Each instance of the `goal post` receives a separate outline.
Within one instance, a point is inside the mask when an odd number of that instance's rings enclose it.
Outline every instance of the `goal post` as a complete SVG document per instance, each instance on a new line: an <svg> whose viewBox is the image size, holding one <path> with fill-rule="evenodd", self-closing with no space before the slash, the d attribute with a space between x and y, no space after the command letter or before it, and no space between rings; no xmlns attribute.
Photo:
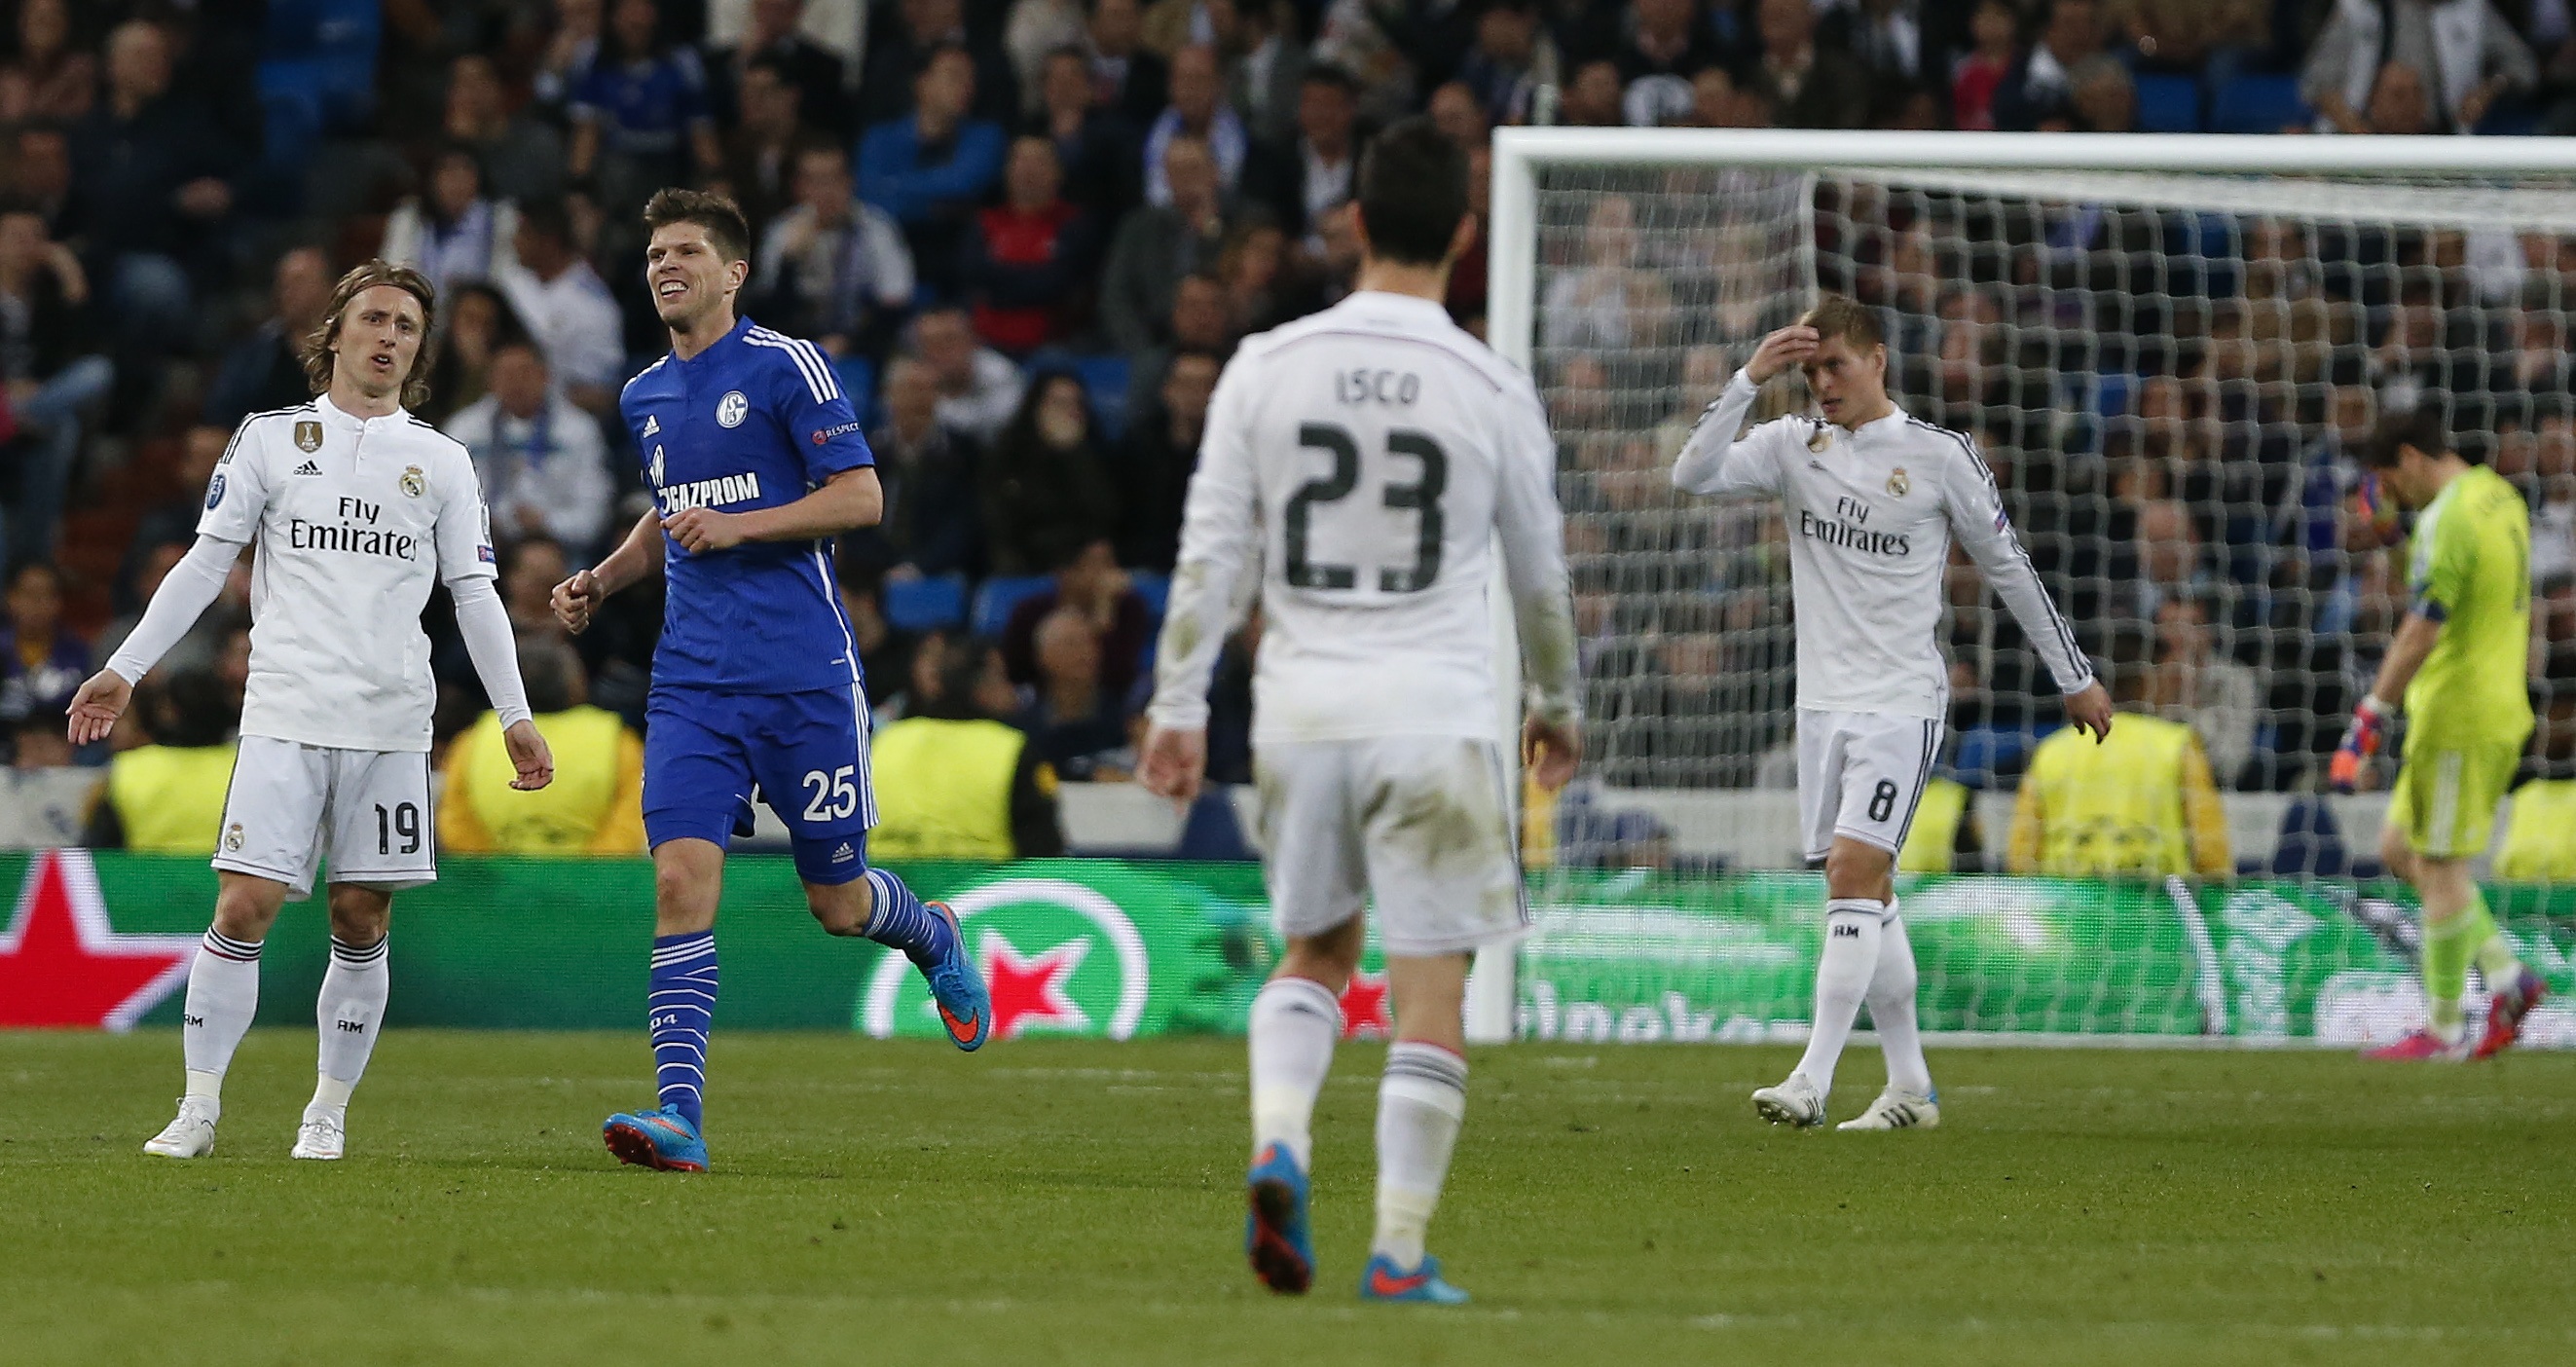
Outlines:
<svg viewBox="0 0 2576 1367"><path fill-rule="evenodd" d="M1795 678L1783 527L1760 508L1680 497L1663 478L1682 435L1759 338L1832 289L1873 308L1888 331L1890 393L1913 414L1976 439L2039 570L2096 660L2145 680L2143 704L2201 731L2243 854L2265 859L2288 811L2319 799L2324 762L2405 603L2402 576L2342 540L2353 445L2382 411L2439 401L2460 441L2523 489L2533 508L2535 764L2576 770L2576 361L2576 142L2567 139L2045 134L1554 128L1498 129L1490 190L1487 340L1536 379L1555 428L1586 674L1587 791L1599 837L1565 836L1569 863L1618 869L1632 827L1733 871L1788 870ZM1995 956L1918 931L1927 1001L2014 1002L2004 1017L1970 1006L1935 1028L2096 1034L2266 1031L2275 1013L2219 981L2249 963L2299 961L2276 942L2293 923L2367 947L2388 918L2349 890L2238 897L2152 881L2073 897L2118 935L2144 917L2173 942L2165 968L2088 980L2072 958L2000 987ZM1576 871L1524 951L1480 961L1470 1032L1561 1038L1762 1031L1804 1019L1805 977L1724 968L1747 958L1693 921ZM1941 759L1985 815L1985 857L2000 868L2013 787L2038 737L2055 725L2055 689L1989 591L1954 574L1942 631L1955 668L1951 748ZM2045 887L2000 881L1932 888L1925 916L2048 916ZM2336 980L2350 1019L2384 1022L2412 996L2369 965ZM1781 880L1754 877L1744 890L1688 893L1737 930L1771 915ZM1578 1002L1558 967L1623 962L1625 998ZM2378 806L2326 803L2354 857L2371 857ZM1802 403L1795 376L1773 381L1757 417ZM2304 1023L2330 1014L2315 998L2289 1010Z"/></svg>

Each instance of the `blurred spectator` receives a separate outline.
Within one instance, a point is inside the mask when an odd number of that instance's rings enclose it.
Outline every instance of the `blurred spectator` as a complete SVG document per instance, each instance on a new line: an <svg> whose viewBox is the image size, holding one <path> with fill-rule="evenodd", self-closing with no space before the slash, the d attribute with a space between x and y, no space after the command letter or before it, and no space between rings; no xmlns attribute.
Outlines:
<svg viewBox="0 0 2576 1367"><path fill-rule="evenodd" d="M2142 65L2158 71L2205 77L2212 86L2221 84L2252 62L2265 59L2273 44L2274 7L2266 0L2113 0L2105 17L2135 51Z"/></svg>
<svg viewBox="0 0 2576 1367"><path fill-rule="evenodd" d="M1237 13L1237 41L1220 49L1228 64L1227 102L1235 109L1256 145L1284 143L1292 135L1303 77L1309 63L1306 47L1298 38L1299 19L1295 7L1284 0L1220 0L1220 5Z"/></svg>
<svg viewBox="0 0 2576 1367"><path fill-rule="evenodd" d="M737 46L715 52L711 75L715 110L722 120L740 120L745 106L742 93L753 69L764 65L798 92L803 118L844 139L851 132L842 59L801 32L806 0L750 0L747 28Z"/></svg>
<svg viewBox="0 0 2576 1367"><path fill-rule="evenodd" d="M1626 122L1638 127L1682 122L1692 106L1691 80L1699 71L1724 64L1728 56L1720 47L1713 29L1700 22L1699 0L1634 0L1614 56L1624 89L1623 110Z"/></svg>
<svg viewBox="0 0 2576 1367"><path fill-rule="evenodd" d="M977 121L1006 123L1020 114L1015 73L999 42L990 41L983 22L970 23L962 0L897 0L876 5L871 15L864 74L858 89L860 122L864 126L902 119L916 104L912 83L928 61L942 49L954 49L967 55L973 69L960 105Z"/></svg>
<svg viewBox="0 0 2576 1367"><path fill-rule="evenodd" d="M924 363L938 393L938 420L989 448L1023 406L1024 381L1017 367L998 351L979 345L966 310L952 305L925 310L914 323L914 354Z"/></svg>
<svg viewBox="0 0 2576 1367"><path fill-rule="evenodd" d="M239 163L240 152L222 139L219 123L204 110L171 94L172 60L169 35L157 25L137 20L116 27L107 44L105 99L70 129L71 201L63 236L82 241L91 269L100 276L123 337L140 351L166 350L173 339L184 338L193 295L189 268L212 269L224 246L219 229L233 210L234 191L227 179Z"/></svg>
<svg viewBox="0 0 2576 1367"><path fill-rule="evenodd" d="M1057 812L1057 775L1024 733L1004 720L1017 710L1015 694L1003 674L999 653L990 643L966 641L930 656L920 670L930 688L916 688L906 715L873 734L869 748L872 786L878 797L878 823L870 833L871 854L882 859L968 859L992 861L1058 856L1066 849Z"/></svg>
<svg viewBox="0 0 2576 1367"><path fill-rule="evenodd" d="M879 354L890 344L916 291L915 261L899 226L886 211L856 198L848 161L835 145L814 142L800 149L795 159L796 205L778 216L761 240L750 293L768 324L795 337L812 339L833 356Z"/></svg>
<svg viewBox="0 0 2576 1367"><path fill-rule="evenodd" d="M62 621L62 577L49 562L25 562L9 576L5 601L8 623L0 628L0 721L14 722L37 713L62 713L91 668L89 648Z"/></svg>
<svg viewBox="0 0 2576 1367"><path fill-rule="evenodd" d="M551 589L569 575L571 566L563 544L542 533L520 537L502 548L499 588L515 634L521 642L571 640L551 609Z"/></svg>
<svg viewBox="0 0 2576 1367"><path fill-rule="evenodd" d="M1989 131L1996 127L1995 105L2000 87L2020 63L2016 19L2008 0L1980 0L1969 23L1974 46L1954 64L1951 77L1952 120L1960 130Z"/></svg>
<svg viewBox="0 0 2576 1367"><path fill-rule="evenodd" d="M2136 621L2155 621L2164 602L2176 596L2200 596L2211 589L2198 535L2187 505L2178 499L2159 497L2143 501L2138 508L2136 522L2140 575L2134 609Z"/></svg>
<svg viewBox="0 0 2576 1367"><path fill-rule="evenodd" d="M9 146L13 152L6 179L11 194L43 217L54 235L61 236L64 229L79 226L71 221L72 181L70 142L62 127L38 124L18 128Z"/></svg>
<svg viewBox="0 0 2576 1367"><path fill-rule="evenodd" d="M2114 692L2121 709L2108 737L2099 741L2067 726L2040 742L2019 785L2005 864L2009 873L2075 877L2232 876L2226 821L2200 742L2189 727L2138 711L2147 677L2138 659L2144 649L2135 644L2126 652L2114 647Z"/></svg>
<svg viewBox="0 0 2576 1367"><path fill-rule="evenodd" d="M1320 65L1309 68L1301 85L1294 141L1276 149L1255 149L1246 169L1242 188L1246 199L1265 204L1281 227L1296 238L1319 232L1320 221L1352 198L1362 142L1356 135L1356 81L1336 68Z"/></svg>
<svg viewBox="0 0 2576 1367"><path fill-rule="evenodd" d="M2300 78L2301 94L2318 113L2319 132L2382 132L2382 120L2370 116L2391 65L2404 68L2412 79L2402 99L2422 101L2426 131L2474 131L2501 98L2527 93L2537 85L2538 69L2531 51L2502 14L2484 0L2339 0L2309 51Z"/></svg>
<svg viewBox="0 0 2576 1367"><path fill-rule="evenodd" d="M1287 271L1288 239L1278 226L1265 219L1251 219L1236 227L1219 253L1216 274L1231 309L1231 329L1237 336L1258 333L1314 310L1300 292L1305 282Z"/></svg>
<svg viewBox="0 0 2576 1367"><path fill-rule="evenodd" d="M125 581L141 602L146 602L190 548L187 540L161 540L146 542L139 536L127 555L133 566ZM102 629L93 644L93 657L100 660L110 659L140 621L142 611L139 607L121 614Z"/></svg>
<svg viewBox="0 0 2576 1367"><path fill-rule="evenodd" d="M1167 574L1174 568L1187 484L1195 469L1210 399L1224 362L1213 351L1193 349L1175 353L1168 364L1153 403L1141 409L1131 406L1118 460L1117 484L1124 496L1116 559L1122 564Z"/></svg>
<svg viewBox="0 0 2576 1367"><path fill-rule="evenodd" d="M1174 193L1165 164L1166 151L1175 140L1185 138L1205 144L1211 153L1219 190L1231 194L1240 182L1250 148L1248 136L1235 112L1222 103L1223 86L1214 49L1193 44L1174 55L1170 73L1170 106L1161 112L1149 129L1143 149L1145 201L1160 207L1174 204Z"/></svg>
<svg viewBox="0 0 2576 1367"><path fill-rule="evenodd" d="M1556 273L1548 282L1544 296L1542 343L1551 349L1624 348L1631 343L1635 309L1646 300L1645 272L1639 269L1634 203L1624 195L1604 195L1591 202L1581 242L1581 265Z"/></svg>
<svg viewBox="0 0 2576 1367"><path fill-rule="evenodd" d="M1054 586L1018 603L1005 626L1000 642L1007 673L1014 684L1031 685L1041 682L1038 637L1042 623L1061 608L1079 614L1102 642L1097 678L1100 688L1123 700L1135 686L1154 628L1153 612L1118 561L1110 542L1102 539L1074 548L1052 571Z"/></svg>
<svg viewBox="0 0 2576 1367"><path fill-rule="evenodd" d="M273 316L228 351L207 393L202 420L229 431L250 413L298 406L310 400L312 391L301 361L300 348L306 336L323 320L335 282L327 256L318 248L304 247L289 250L276 261L272 290Z"/></svg>
<svg viewBox="0 0 2576 1367"><path fill-rule="evenodd" d="M2177 595L2159 604L2154 622L2156 663L2145 700L2160 717L2191 726L2203 745L2219 786L2236 787L2253 752L2262 696L2260 681L2252 669L2221 656L2214 647L2208 608L2199 598Z"/></svg>
<svg viewBox="0 0 2576 1367"><path fill-rule="evenodd" d="M1114 534L1119 505L1117 492L1093 433L1089 411L1079 382L1069 374L1049 372L1031 383L1007 426L993 442L979 484L983 492L984 524L992 573L1008 575L1040 574L1067 563L1079 548Z"/></svg>
<svg viewBox="0 0 2576 1367"><path fill-rule="evenodd" d="M1167 102L1169 71L1164 59L1143 47L1140 0L1092 0L1088 34L1095 105L1120 111L1140 129L1160 117Z"/></svg>
<svg viewBox="0 0 2576 1367"><path fill-rule="evenodd" d="M1490 0L1477 15L1473 45L1457 70L1457 80L1478 98L1489 121L1497 126L1530 123L1538 90L1561 85L1564 66L1555 38L1541 22L1540 0Z"/></svg>
<svg viewBox="0 0 2576 1367"><path fill-rule="evenodd" d="M88 282L77 258L68 248L49 239L43 218L26 204L0 204L0 381L5 381L8 408L23 438L5 551L8 559L53 560L57 527L81 445L85 415L105 397L116 379L114 365L98 351L91 323Z"/></svg>
<svg viewBox="0 0 2576 1367"><path fill-rule="evenodd" d="M843 539L842 562L853 570L874 577L910 579L965 570L977 553L979 494L975 491L981 455L974 440L939 420L936 381L924 361L899 357L888 364L883 385L882 420L868 437L883 495L883 515L876 526L851 533Z"/></svg>
<svg viewBox="0 0 2576 1367"><path fill-rule="evenodd" d="M68 741L68 718L65 712L31 714L15 723L10 732L11 766L22 771L72 767L80 763L80 757Z"/></svg>
<svg viewBox="0 0 2576 1367"><path fill-rule="evenodd" d="M107 779L94 800L81 841L89 848L204 856L216 851L237 748L230 734L239 721L212 675L202 670L173 673L163 670L146 679L136 690L131 706L149 743L117 752L109 762Z"/></svg>
<svg viewBox="0 0 2576 1367"><path fill-rule="evenodd" d="M553 0L554 24L530 85L541 103L559 110L569 99L572 82L595 63L604 34L606 0Z"/></svg>
<svg viewBox="0 0 2576 1367"><path fill-rule="evenodd" d="M1169 339L1166 326L1181 279L1194 273L1212 270L1236 217L1227 213L1218 189L1214 162L1203 142L1180 138L1165 151L1164 163L1173 195L1170 205L1145 207L1129 214L1116 233L1103 274L1100 308L1101 324L1114 350L1132 354Z"/></svg>
<svg viewBox="0 0 2576 1367"><path fill-rule="evenodd" d="M2356 131L2378 135L2409 136L2427 134L2435 129L2434 109L2420 73L2410 66L2393 61L2381 66L2370 86L2360 127Z"/></svg>
<svg viewBox="0 0 2576 1367"><path fill-rule="evenodd" d="M976 332L995 346L1017 358L1073 336L1085 315L1089 283L1095 278L1101 248L1096 223L1062 196L1063 173L1053 143L1045 137L1025 136L1014 141L1005 170L1003 203L979 211L965 233L956 283L970 304Z"/></svg>
<svg viewBox="0 0 2576 1367"><path fill-rule="evenodd" d="M1047 78L1047 67L1054 54L1070 50L1079 54L1087 36L1088 17L1082 0L1012 0L1002 39L1021 96L1021 113L1034 113L1045 106L1042 90ZM1089 104L1087 70L1085 74L1085 104Z"/></svg>
<svg viewBox="0 0 2576 1367"><path fill-rule="evenodd" d="M2082 61L2070 75L2071 92L2068 101L2068 125L2071 131L2097 133L2127 133L2136 131L2137 96L2135 84L2126 67L2109 56L2096 56Z"/></svg>
<svg viewBox="0 0 2576 1367"><path fill-rule="evenodd" d="M1312 61L1334 65L1350 73L1360 82L1362 119L1380 125L1412 113L1417 106L1422 73L1407 52L1408 44L1427 58L1440 55L1425 48L1424 22L1437 14L1427 6L1407 6L1399 10L1367 0L1323 0L1309 55Z"/></svg>
<svg viewBox="0 0 2576 1367"><path fill-rule="evenodd" d="M1488 147L1491 135L1491 123L1480 102L1468 87L1458 81L1451 81L1433 90L1428 109L1435 125L1446 137L1471 153Z"/></svg>
<svg viewBox="0 0 2576 1367"><path fill-rule="evenodd" d="M379 256L393 264L414 267L428 277L443 299L453 286L470 281L491 281L514 264L518 216L516 205L487 199L482 188L480 164L472 150L458 145L441 151L432 162L426 194L405 199L388 218Z"/></svg>
<svg viewBox="0 0 2576 1367"><path fill-rule="evenodd" d="M537 343L555 380L575 403L596 414L609 411L624 376L623 320L607 286L574 245L569 214L560 201L523 205L515 246L517 262L500 270L495 281L517 320Z"/></svg>
<svg viewBox="0 0 2576 1367"><path fill-rule="evenodd" d="M1926 784L1913 817L1904 834L1898 860L1898 871L1908 873L1979 872L1984 866L1984 834L1972 791L1945 771L1934 775Z"/></svg>
<svg viewBox="0 0 2576 1367"><path fill-rule="evenodd" d="M1140 133L1116 107L1094 104L1089 57L1077 48L1064 48L1050 54L1043 65L1039 107L1023 128L1053 142L1073 199L1092 213L1105 228L1141 200Z"/></svg>
<svg viewBox="0 0 2576 1367"><path fill-rule="evenodd" d="M442 317L429 345L434 349L429 376L430 397L420 416L437 424L488 393L491 362L498 347L507 341L531 339L526 328L496 286L468 283L441 300Z"/></svg>
<svg viewBox="0 0 2576 1367"><path fill-rule="evenodd" d="M1130 742L1121 699L1107 689L1101 676L1106 647L1096 622L1068 604L1050 613L1036 626L1034 696L1019 720L1034 755L1071 781L1124 779L1119 761Z"/></svg>
<svg viewBox="0 0 2576 1367"><path fill-rule="evenodd" d="M1568 126L1615 127L1624 124L1621 84L1616 63L1606 58L1584 60L1575 68L1572 81L1562 90L1558 123Z"/></svg>
<svg viewBox="0 0 2576 1367"><path fill-rule="evenodd" d="M2037 40L1995 91L1993 112L1996 126L2008 130L2063 129L2070 124L2074 71L2083 61L2106 51L2096 0L2049 0L2046 23Z"/></svg>
<svg viewBox="0 0 2576 1367"><path fill-rule="evenodd" d="M1932 6L1928 14L1922 0L1826 0L1816 6L1820 18L1819 45L1849 54L1883 89L1912 89L1923 84L1936 67L1937 49L1946 35L1937 29L1927 34L1927 17L1935 25L1956 22L1943 5Z"/></svg>
<svg viewBox="0 0 2576 1367"><path fill-rule="evenodd" d="M1816 15L1810 0L1760 0L1758 15L1760 56L1750 71L1751 83L1771 101L1773 119L1784 128L1857 128L1865 122L1871 103L1870 75L1846 53L1819 47L1815 41Z"/></svg>
<svg viewBox="0 0 2576 1367"><path fill-rule="evenodd" d="M956 241L980 203L998 183L1005 154L1005 135L998 124L970 117L976 82L975 63L963 48L947 47L930 52L912 83L915 107L908 116L871 127L859 145L857 163L859 195L889 213L903 228L920 278L943 291L952 283Z"/></svg>
<svg viewBox="0 0 2576 1367"><path fill-rule="evenodd" d="M531 792L511 788L517 770L507 751L497 715L487 710L449 746L442 765L443 795L437 806L437 838L442 846L456 852L535 856L634 855L646 851L641 805L643 758L642 740L614 713L589 705L581 659L567 645L523 639L518 650L519 669L536 724L554 756L554 778L547 787Z"/></svg>
<svg viewBox="0 0 2576 1367"><path fill-rule="evenodd" d="M591 186L594 199L614 218L623 219L661 186L690 183L697 174L713 174L720 164L720 151L708 103L707 76L693 48L663 40L661 15L654 0L613 0L605 36L593 58L567 82L572 136L565 169L573 184Z"/></svg>
<svg viewBox="0 0 2576 1367"><path fill-rule="evenodd" d="M0 68L0 123L15 124L35 120L69 123L85 117L94 106L98 80L96 55L75 44L67 0L22 0L17 13L15 54Z"/></svg>
<svg viewBox="0 0 2576 1367"><path fill-rule="evenodd" d="M840 567L838 593L853 644L859 652L866 701L871 708L893 695L906 677L915 642L909 633L895 629L885 616L880 589L873 576L864 576L845 562Z"/></svg>
<svg viewBox="0 0 2576 1367"><path fill-rule="evenodd" d="M724 136L724 187L732 194L756 237L765 233L778 215L794 203L797 154L809 136L802 114L801 95L776 62L760 58L743 72L737 94L741 115ZM837 158L847 139L835 134L825 139Z"/></svg>
<svg viewBox="0 0 2576 1367"><path fill-rule="evenodd" d="M495 200L519 203L555 198L562 192L565 154L563 139L554 126L526 112L513 113L500 74L489 57L475 52L458 56L450 66L441 131L450 143L470 149L478 160L486 192Z"/></svg>
<svg viewBox="0 0 2576 1367"><path fill-rule="evenodd" d="M1132 417L1157 404L1168 366L1178 350L1200 350L1222 359L1231 354L1236 336L1233 311L1222 280L1212 274L1195 274L1183 278L1174 293L1168 324L1172 342L1130 354L1130 380L1123 410Z"/></svg>
<svg viewBox="0 0 2576 1367"><path fill-rule="evenodd" d="M604 437L597 420L553 389L545 360L532 342L516 339L497 348L491 365L491 393L448 419L442 430L469 450L493 530L504 541L539 533L551 536L587 562L606 527L615 490Z"/></svg>

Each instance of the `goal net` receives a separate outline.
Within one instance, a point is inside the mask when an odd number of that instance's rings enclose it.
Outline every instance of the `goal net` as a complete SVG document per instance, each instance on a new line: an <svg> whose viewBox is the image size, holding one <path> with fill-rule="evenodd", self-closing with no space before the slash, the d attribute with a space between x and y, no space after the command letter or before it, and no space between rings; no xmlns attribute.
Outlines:
<svg viewBox="0 0 2576 1367"><path fill-rule="evenodd" d="M2462 447L2520 486L2532 506L2534 740L2526 767L2547 778L2576 777L2576 400L2571 400L2566 308L2576 301L2576 155L2539 140L2110 137L1540 129L1501 133L1496 154L1491 340L1537 376L1559 438L1559 480L1586 664L1589 781L1555 815L1564 889L1522 959L1519 1029L1564 1035L1582 965L1630 964L1573 1035L1707 1028L1796 1033L1805 1013L1816 917L1755 906L1813 901L1798 879L1737 880L1644 908L1584 894L1585 867L1794 869L1794 649L1786 533L1774 507L1677 495L1666 474L1692 424L1762 337L1832 290L1872 307L1888 338L1890 392L1908 412L1976 439L2035 565L2097 663L2137 676L2142 706L2194 727L2222 792L2234 861L2293 880L2262 892L2150 881L2080 888L2031 880L1926 884L1907 905L1936 1028L2148 1034L2385 1029L2415 1008L2392 902L2302 880L2349 868L2305 832L2331 822L2366 875L2384 798L2319 799L2325 763L2407 602L2398 556L2354 548L2352 450L2381 413L2439 404ZM1942 772L1969 790L1947 868L2002 871L2015 786L2038 740L2062 721L2049 675L1973 569L1954 557L1943 629L1954 691ZM1765 389L1755 420L1805 407L1794 375ZM1734 972L1775 949L1800 962L1787 972Z"/></svg>

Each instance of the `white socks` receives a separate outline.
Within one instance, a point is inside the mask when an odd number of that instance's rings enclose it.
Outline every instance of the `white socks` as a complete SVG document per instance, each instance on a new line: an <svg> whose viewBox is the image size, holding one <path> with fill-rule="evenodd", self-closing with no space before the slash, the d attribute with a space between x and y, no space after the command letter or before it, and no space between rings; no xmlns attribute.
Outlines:
<svg viewBox="0 0 2576 1367"><path fill-rule="evenodd" d="M1311 1171L1311 1117L1344 1025L1336 996L1311 978L1283 977L1272 979L1258 993L1249 1012L1249 1048L1254 1158L1275 1142L1287 1148L1302 1171Z"/></svg>
<svg viewBox="0 0 2576 1367"><path fill-rule="evenodd" d="M1870 1013L1885 1058L1889 1088L1920 1096L1930 1095L1932 1083L1923 1051L1917 1015L1918 972L1904 924L1891 903L1890 913L1883 922L1875 974L1866 992Z"/></svg>
<svg viewBox="0 0 2576 1367"><path fill-rule="evenodd" d="M222 1076L256 1014L261 943L231 939L210 927L202 939L191 966L183 1007L183 1057L187 1074L186 1095L202 1102L211 1110L218 1109Z"/></svg>
<svg viewBox="0 0 2576 1367"><path fill-rule="evenodd" d="M389 993L388 939L381 938L368 947L351 946L335 936L331 938L331 959L316 1002L319 1037L317 1090L306 1112L327 1111L336 1118L345 1109L351 1092L367 1066Z"/></svg>
<svg viewBox="0 0 2576 1367"><path fill-rule="evenodd" d="M1857 1013L1879 966L1885 905L1873 899L1835 899L1828 902L1824 944L1818 965L1810 1040L1795 1072L1806 1076L1821 1092L1830 1093L1836 1065L1856 1021Z"/></svg>
<svg viewBox="0 0 2576 1367"><path fill-rule="evenodd" d="M1379 1162L1376 1227L1371 1252L1387 1257L1397 1268L1412 1269L1422 1265L1427 1227L1437 1205L1465 1111L1466 1060L1444 1048L1420 1042L1397 1042L1390 1047L1381 1087L1376 1136Z"/></svg>

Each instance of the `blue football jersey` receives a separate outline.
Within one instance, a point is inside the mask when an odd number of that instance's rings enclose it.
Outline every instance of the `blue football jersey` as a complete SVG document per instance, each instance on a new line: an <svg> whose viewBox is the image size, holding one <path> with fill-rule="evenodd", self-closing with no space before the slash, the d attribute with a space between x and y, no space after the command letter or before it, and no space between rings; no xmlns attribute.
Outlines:
<svg viewBox="0 0 2576 1367"><path fill-rule="evenodd" d="M698 506L733 513L793 503L836 473L875 463L829 358L812 345L743 321L689 361L668 355L627 383L620 412L637 445L647 485L664 517ZM749 542L725 551L693 554L665 536L666 613L654 664L655 684L767 693L849 688L860 681L859 655L839 597L828 541Z"/></svg>

